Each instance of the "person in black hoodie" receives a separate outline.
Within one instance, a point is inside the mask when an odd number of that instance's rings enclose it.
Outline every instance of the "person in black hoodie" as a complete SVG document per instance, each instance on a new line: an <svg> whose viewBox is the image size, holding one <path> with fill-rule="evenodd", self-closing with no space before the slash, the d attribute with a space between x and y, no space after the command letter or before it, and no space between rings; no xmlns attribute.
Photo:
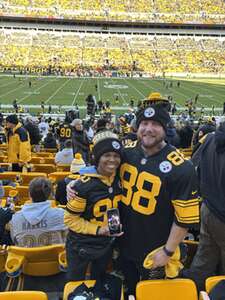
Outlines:
<svg viewBox="0 0 225 300"><path fill-rule="evenodd" d="M48 133L45 139L44 140L43 145L44 143L44 148L57 148L57 144L56 139L53 134L52 132L48 132Z"/></svg>
<svg viewBox="0 0 225 300"><path fill-rule="evenodd" d="M225 122L218 127L215 133L209 133L206 137L204 142L193 155L192 160L198 171L199 179L199 187L203 202L201 209L201 220L200 239L198 249L191 266L189 270L183 271L183 276L194 280L200 290L204 288L205 279L210 276L217 275L225 275L225 190Z"/></svg>
<svg viewBox="0 0 225 300"><path fill-rule="evenodd" d="M80 119L74 119L71 124L72 130L72 137L73 151L74 155L78 152L79 154L80 152L82 156L86 164L87 163L89 162L89 143L86 131L83 126L82 120Z"/></svg>
<svg viewBox="0 0 225 300"><path fill-rule="evenodd" d="M0 244L11 244L11 240L10 237L9 232L5 230L5 228L6 224L10 221L13 215L12 205L7 200L7 203L5 207L2 207L1 204L1 199L4 195L4 189L1 179L0 182Z"/></svg>

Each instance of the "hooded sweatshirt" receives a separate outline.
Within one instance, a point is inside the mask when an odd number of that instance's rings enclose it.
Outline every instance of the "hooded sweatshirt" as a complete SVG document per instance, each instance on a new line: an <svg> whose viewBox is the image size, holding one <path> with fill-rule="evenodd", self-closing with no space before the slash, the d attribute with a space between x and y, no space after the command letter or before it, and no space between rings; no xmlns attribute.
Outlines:
<svg viewBox="0 0 225 300"><path fill-rule="evenodd" d="M225 173L225 123L222 123L216 131L214 135L213 133L208 134L203 143L194 154L192 158L193 163L197 168L199 176L200 182L200 193L202 197L204 202L212 213L223 222L225 223L225 187L224 183Z"/></svg>
<svg viewBox="0 0 225 300"><path fill-rule="evenodd" d="M73 153L73 149L71 148L64 148L63 150L58 152L57 154L56 152L55 159L55 163L58 164L66 164L70 165L74 158Z"/></svg>
<svg viewBox="0 0 225 300"><path fill-rule="evenodd" d="M64 243L67 231L67 228L64 224L63 218L64 214L64 210L60 208L52 208L50 201L43 201L43 202L24 204L21 210L15 213L10 223L10 231L11 237L13 241L17 246L26 247L35 247L39 246L55 244Z"/></svg>

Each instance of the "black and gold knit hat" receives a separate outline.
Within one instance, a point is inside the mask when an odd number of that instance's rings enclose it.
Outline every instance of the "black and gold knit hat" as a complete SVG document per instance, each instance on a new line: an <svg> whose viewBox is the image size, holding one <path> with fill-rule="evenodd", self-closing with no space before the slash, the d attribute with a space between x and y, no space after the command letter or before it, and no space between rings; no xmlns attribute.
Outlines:
<svg viewBox="0 0 225 300"><path fill-rule="evenodd" d="M97 166L101 156L105 153L110 152L115 152L119 154L121 157L122 149L122 145L118 138L118 136L112 132L108 130L104 130L106 131L102 131L96 134L93 139L93 148L92 153L94 157L95 163Z"/></svg>
<svg viewBox="0 0 225 300"><path fill-rule="evenodd" d="M171 120L170 116L167 110L166 110L158 105L152 105L150 106L145 108L139 111L137 115L136 124L138 128L140 124L143 120L153 120L159 122L166 131L167 126Z"/></svg>

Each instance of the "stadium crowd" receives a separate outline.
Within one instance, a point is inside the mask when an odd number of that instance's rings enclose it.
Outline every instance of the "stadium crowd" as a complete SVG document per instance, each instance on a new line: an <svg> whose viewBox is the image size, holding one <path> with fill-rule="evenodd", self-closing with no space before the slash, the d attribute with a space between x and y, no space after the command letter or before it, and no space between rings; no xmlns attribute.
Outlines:
<svg viewBox="0 0 225 300"><path fill-rule="evenodd" d="M224 50L225 42L224 38L210 37L203 37L191 36L193 37L150 35L146 36L140 35L99 34L93 33L80 34L76 33L54 32L45 32L28 30L0 29L0 66L2 70L12 69L29 72L46 74L50 73L59 74L85 74L85 70L94 70L86 74L93 74L95 70L99 74L106 75L107 70L119 70L119 73L126 74L127 71L138 71L150 74L177 73L208 73L219 74L225 72L225 65Z"/></svg>
<svg viewBox="0 0 225 300"><path fill-rule="evenodd" d="M113 258L113 268L120 276L121 269L127 290L126 295L135 295L135 288L138 281L146 279L173 278L179 276L193 279L199 290L204 290L204 280L209 276L224 274L223 238L220 229L224 227L223 188L221 184L223 176L222 171L223 165L222 158L224 146L224 123L219 124L214 117L197 119L191 108L192 103L187 102L187 109L175 119L170 117L171 103L157 93L153 93L137 106L133 103L133 108L113 121L110 109L110 103L95 103L89 94L87 101L87 119L81 120L74 113L67 114L64 120L47 119L35 117L24 119L16 114L11 114L5 119L1 116L2 133L0 187L1 203L0 244L14 245L31 248L66 243L67 271L67 280L84 280L91 261L90 279L99 279L105 274L108 262ZM179 244L185 239L195 240L199 245L193 264L185 265L182 253L188 250ZM199 210L200 194L203 199L201 229L199 233ZM177 260L176 267L169 269L170 260ZM69 169L57 178L55 171ZM26 189L26 197L18 192L21 188ZM95 114L100 109L100 118L96 119ZM215 167L218 181L212 173ZM221 196L215 199L217 188ZM119 209L121 221L118 220L117 209ZM214 222L208 222L210 216L214 218ZM30 175L30 180L26 182L25 177ZM210 163L210 170L207 166L207 158ZM198 177L194 166L198 166ZM204 230L209 230L206 238ZM12 177L3 177L11 173ZM221 269L216 268L221 262ZM38 170L43 173L33 173ZM211 158L204 157L211 154ZM18 172L9 172L10 169Z"/></svg>
<svg viewBox="0 0 225 300"><path fill-rule="evenodd" d="M167 23L191 23L220 24L224 23L225 17L225 10L224 1L220 0L214 1L213 3L209 0L203 2L199 0L183 1L156 0L152 1L144 0L139 1L135 0L131 1L122 0L118 1L113 0L101 1L103 0L87 1L77 1L65 0L56 2L51 0L45 1L38 1L16 0L14 1L2 1L0 9L0 13L3 15L36 17L41 18L53 18L86 20L130 22L144 22Z"/></svg>

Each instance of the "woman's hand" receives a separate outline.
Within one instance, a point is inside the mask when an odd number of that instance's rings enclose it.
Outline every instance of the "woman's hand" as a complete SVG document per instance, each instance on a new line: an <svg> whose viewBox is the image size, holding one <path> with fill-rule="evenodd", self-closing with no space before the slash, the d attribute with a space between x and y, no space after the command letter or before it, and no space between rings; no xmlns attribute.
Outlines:
<svg viewBox="0 0 225 300"><path fill-rule="evenodd" d="M121 232L119 233L114 234L110 234L109 227L107 226L100 227L98 230L98 235L105 236L115 237L119 237L123 235L122 229L122 225L120 225L121 227Z"/></svg>

